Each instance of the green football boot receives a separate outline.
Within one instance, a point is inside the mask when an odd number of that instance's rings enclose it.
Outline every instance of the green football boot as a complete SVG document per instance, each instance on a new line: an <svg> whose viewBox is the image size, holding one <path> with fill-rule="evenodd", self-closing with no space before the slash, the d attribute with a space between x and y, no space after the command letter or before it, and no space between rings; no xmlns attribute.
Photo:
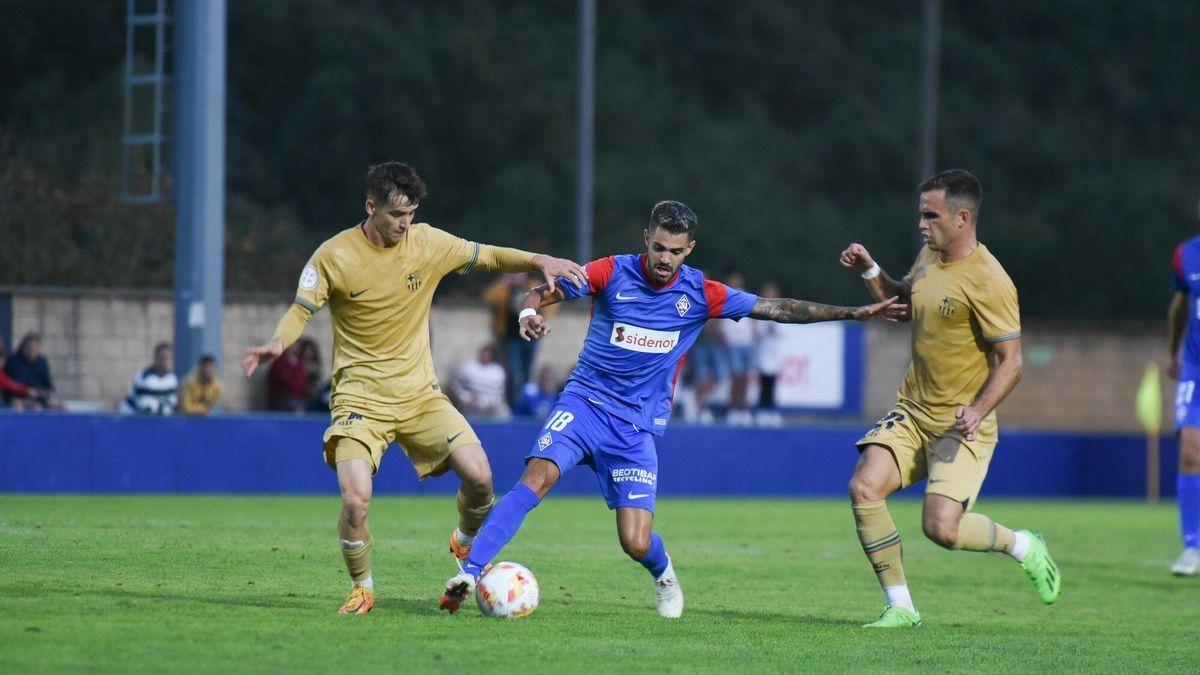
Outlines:
<svg viewBox="0 0 1200 675"><path fill-rule="evenodd" d="M1040 532L1028 530L1020 530L1030 536L1030 545L1028 553L1020 564L1028 575L1041 599L1047 604L1053 604L1058 598L1061 591L1061 578L1058 567L1050 555L1043 536Z"/></svg>
<svg viewBox="0 0 1200 675"><path fill-rule="evenodd" d="M922 622L918 612L896 605L888 605L878 620L861 626L865 628L898 628L919 627Z"/></svg>

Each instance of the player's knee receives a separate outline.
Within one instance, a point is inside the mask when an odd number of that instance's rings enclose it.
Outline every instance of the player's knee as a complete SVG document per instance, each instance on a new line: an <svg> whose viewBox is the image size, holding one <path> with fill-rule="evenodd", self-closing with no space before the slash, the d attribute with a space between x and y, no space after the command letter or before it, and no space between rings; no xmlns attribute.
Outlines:
<svg viewBox="0 0 1200 675"><path fill-rule="evenodd" d="M348 520L353 524L361 523L366 517L371 499L370 496L352 492L343 495L343 510Z"/></svg>
<svg viewBox="0 0 1200 675"><path fill-rule="evenodd" d="M848 488L849 495L853 503L862 503L882 500L886 498L882 486L871 480L867 477L856 473L852 477L849 483Z"/></svg>
<svg viewBox="0 0 1200 675"><path fill-rule="evenodd" d="M473 496L485 499L485 500L491 496L493 491L493 479L490 467L486 467L462 481L464 489Z"/></svg>
<svg viewBox="0 0 1200 675"><path fill-rule="evenodd" d="M958 530L958 523L951 520L941 519L924 519L922 524L924 533L926 537L943 548L952 549L957 542Z"/></svg>
<svg viewBox="0 0 1200 675"><path fill-rule="evenodd" d="M623 551L634 560L640 560L646 556L650 547L650 540L649 536L641 537L630 535L620 535L620 543Z"/></svg>

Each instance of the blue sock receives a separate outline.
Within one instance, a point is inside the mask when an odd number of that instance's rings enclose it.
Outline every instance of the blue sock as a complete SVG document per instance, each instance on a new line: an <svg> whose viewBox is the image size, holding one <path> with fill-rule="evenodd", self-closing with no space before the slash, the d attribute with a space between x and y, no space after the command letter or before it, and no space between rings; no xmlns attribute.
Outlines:
<svg viewBox="0 0 1200 675"><path fill-rule="evenodd" d="M1184 546L1192 548L1200 548L1200 474L1187 474L1179 473L1177 480L1177 490L1181 532Z"/></svg>
<svg viewBox="0 0 1200 675"><path fill-rule="evenodd" d="M475 539L467 560L463 566L464 571L478 579L483 569L516 534L528 512L538 506L540 500L532 489L522 483L517 483L495 506Z"/></svg>
<svg viewBox="0 0 1200 675"><path fill-rule="evenodd" d="M656 532L652 532L650 546L645 556L637 561L649 571L653 578L657 580L665 571L668 565L669 561L662 539Z"/></svg>

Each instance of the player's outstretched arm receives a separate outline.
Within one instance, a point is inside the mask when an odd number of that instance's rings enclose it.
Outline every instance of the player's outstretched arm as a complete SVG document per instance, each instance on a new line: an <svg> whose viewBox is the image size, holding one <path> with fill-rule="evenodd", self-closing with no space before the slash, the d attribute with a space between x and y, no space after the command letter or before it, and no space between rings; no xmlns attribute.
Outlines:
<svg viewBox="0 0 1200 675"><path fill-rule="evenodd" d="M531 263L537 270L541 272L546 280L550 291L556 291L556 277L563 277L582 287L587 285L587 277L584 268L577 263L567 259L557 258L543 254L537 254L532 258ZM561 301L561 296L554 302Z"/></svg>
<svg viewBox="0 0 1200 675"><path fill-rule="evenodd" d="M842 320L852 320L863 321L878 318L896 322L908 314L908 306L898 302L899 298L894 296L877 303L858 307L841 307L788 298L758 298L752 310L747 316L756 319L768 320L783 323L811 323Z"/></svg>
<svg viewBox="0 0 1200 675"><path fill-rule="evenodd" d="M1188 302L1187 293L1176 291L1172 299L1168 312L1169 344L1170 352L1168 372L1172 379L1178 379L1180 367L1180 351L1188 320Z"/></svg>
<svg viewBox="0 0 1200 675"><path fill-rule="evenodd" d="M246 354L241 363L246 377L250 377L260 364L279 356L285 347L280 339L273 339L258 346L252 346L246 350Z"/></svg>
<svg viewBox="0 0 1200 675"><path fill-rule="evenodd" d="M865 247L857 243L851 243L841 254L839 261L842 266L856 271L860 273L868 290L874 298L879 301L895 296L900 298L906 304L909 300L910 288L903 282L892 279L873 259ZM896 319L900 321L911 321L911 314Z"/></svg>
<svg viewBox="0 0 1200 675"><path fill-rule="evenodd" d="M528 291L525 297L519 319L519 333L524 340L529 341L536 340L550 332L550 328L545 317L538 313L541 308L563 301L565 297L561 289L546 284Z"/></svg>
<svg viewBox="0 0 1200 675"><path fill-rule="evenodd" d="M1023 363L1020 337L993 344L993 353L996 363L989 376L970 406L957 406L955 428L967 440L974 440L981 422L1015 387L1021 378Z"/></svg>

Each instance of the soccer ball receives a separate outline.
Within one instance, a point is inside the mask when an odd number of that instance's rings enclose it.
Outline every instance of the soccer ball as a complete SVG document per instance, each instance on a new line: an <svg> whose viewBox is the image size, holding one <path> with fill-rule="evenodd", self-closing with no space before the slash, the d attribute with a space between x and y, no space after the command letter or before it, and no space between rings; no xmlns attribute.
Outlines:
<svg viewBox="0 0 1200 675"><path fill-rule="evenodd" d="M482 576L477 585L476 594L477 603L484 616L512 619L529 616L536 610L539 600L539 586L531 571L522 565L511 562L501 562L495 565Z"/></svg>

